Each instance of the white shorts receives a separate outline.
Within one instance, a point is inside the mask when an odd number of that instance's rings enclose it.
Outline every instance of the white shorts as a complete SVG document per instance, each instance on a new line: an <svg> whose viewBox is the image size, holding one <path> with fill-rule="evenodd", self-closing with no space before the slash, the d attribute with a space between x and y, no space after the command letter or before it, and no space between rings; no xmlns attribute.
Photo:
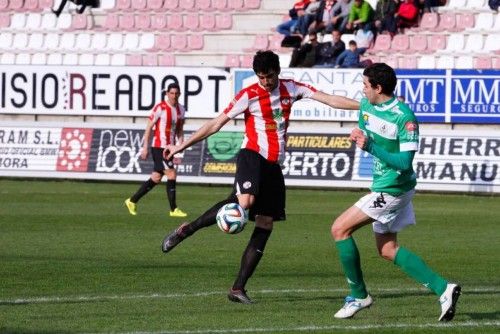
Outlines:
<svg viewBox="0 0 500 334"><path fill-rule="evenodd" d="M412 190L398 196L394 196L386 193L381 193L373 192L366 195L356 202L354 205L367 215L375 220L373 223L373 231L380 234L391 233L395 233L400 231L406 226L415 224L415 216L411 202L416 190Z"/></svg>

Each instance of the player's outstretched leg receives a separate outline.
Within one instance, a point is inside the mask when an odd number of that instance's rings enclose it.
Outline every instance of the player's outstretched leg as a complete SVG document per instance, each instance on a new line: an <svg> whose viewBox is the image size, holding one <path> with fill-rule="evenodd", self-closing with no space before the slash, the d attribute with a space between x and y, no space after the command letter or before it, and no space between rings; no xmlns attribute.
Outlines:
<svg viewBox="0 0 500 334"><path fill-rule="evenodd" d="M162 243L162 252L167 253L170 251L185 239L193 234L198 230L204 227L210 226L216 223L216 216L219 209L224 205L230 203L238 202L236 195L232 194L226 199L216 204L195 220L190 223L184 223L167 235L164 239Z"/></svg>
<svg viewBox="0 0 500 334"><path fill-rule="evenodd" d="M439 300L441 307L441 314L438 321L451 321L455 314L456 305L461 293L461 286L452 283L448 283L446 289L442 295L440 296Z"/></svg>

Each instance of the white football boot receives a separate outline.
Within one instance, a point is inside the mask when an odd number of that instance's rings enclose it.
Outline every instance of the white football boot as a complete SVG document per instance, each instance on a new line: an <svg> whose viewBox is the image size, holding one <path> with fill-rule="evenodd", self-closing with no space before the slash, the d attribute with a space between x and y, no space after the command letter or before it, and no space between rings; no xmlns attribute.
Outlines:
<svg viewBox="0 0 500 334"><path fill-rule="evenodd" d="M448 283L446 289L440 297L439 300L441 307L442 311L438 321L449 321L453 319L455 312L456 304L461 293L461 289L460 285Z"/></svg>
<svg viewBox="0 0 500 334"><path fill-rule="evenodd" d="M340 319L344 319L351 318L356 313L362 309L370 307L373 302L372 296L368 295L365 299L360 299L349 296L346 297L344 306L336 313L335 313L334 317Z"/></svg>

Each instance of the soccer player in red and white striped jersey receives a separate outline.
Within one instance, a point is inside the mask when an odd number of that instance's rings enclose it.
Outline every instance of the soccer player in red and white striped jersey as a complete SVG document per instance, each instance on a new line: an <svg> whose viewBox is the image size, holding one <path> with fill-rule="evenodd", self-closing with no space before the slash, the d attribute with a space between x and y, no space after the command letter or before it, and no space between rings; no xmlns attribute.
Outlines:
<svg viewBox="0 0 500 334"><path fill-rule="evenodd" d="M176 170L173 161L173 157L166 159L163 156L163 151L168 145L172 145L183 142L183 130L185 110L184 106L179 103L180 91L180 86L176 83L172 83L167 87L166 94L166 99L157 104L153 109L150 116L145 130L143 146L141 153L141 158L146 159L148 155L148 149L152 132L153 136L151 143L151 152L154 163L154 170L148 180L144 182L135 194L124 202L131 215L137 215L137 209L136 203L162 180L163 175L167 176L166 190L168 199L170 206L170 216L175 217L185 217L188 215L178 208L176 202Z"/></svg>
<svg viewBox="0 0 500 334"><path fill-rule="evenodd" d="M259 82L240 91L221 115L207 122L188 139L179 145L169 145L165 151L167 158L171 158L175 154L219 131L226 123L240 114L244 114L245 126L245 134L241 149L237 158L237 165L233 192L228 198L216 204L193 222L182 224L174 231L165 237L162 246L163 252L168 252L186 238L201 228L215 224L217 211L227 203L238 203L249 212L249 219L255 222L255 227L246 249L243 254L239 273L228 295L229 300L247 304L252 303L245 290L246 283L254 271L261 258L268 239L273 229L273 221L285 220L285 190L284 179L280 164L284 158L286 138L292 104L299 99L308 98L327 104L335 108L355 110L360 108L358 102L348 98L327 94L317 90L313 87L293 80L279 79L280 70L279 57L271 51L258 51L254 57L253 68Z"/></svg>

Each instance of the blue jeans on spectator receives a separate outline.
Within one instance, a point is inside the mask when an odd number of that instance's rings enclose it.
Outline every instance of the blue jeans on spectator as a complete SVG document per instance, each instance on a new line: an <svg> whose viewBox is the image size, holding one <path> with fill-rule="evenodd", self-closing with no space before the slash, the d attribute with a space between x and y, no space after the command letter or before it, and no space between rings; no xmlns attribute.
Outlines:
<svg viewBox="0 0 500 334"><path fill-rule="evenodd" d="M278 25L276 29L277 32L283 35L288 36L292 33L294 33L297 26L298 20L299 19L291 19L289 20L284 22Z"/></svg>

